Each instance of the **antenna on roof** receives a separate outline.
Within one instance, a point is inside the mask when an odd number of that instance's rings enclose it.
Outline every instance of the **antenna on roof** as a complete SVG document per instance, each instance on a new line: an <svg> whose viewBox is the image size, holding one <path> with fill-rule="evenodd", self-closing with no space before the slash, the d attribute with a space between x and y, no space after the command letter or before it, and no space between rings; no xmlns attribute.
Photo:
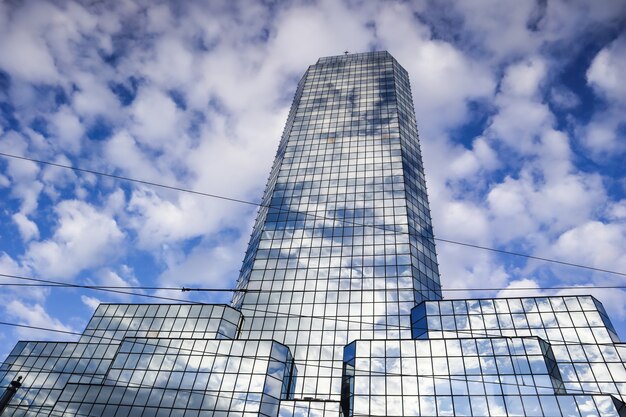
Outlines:
<svg viewBox="0 0 626 417"><path fill-rule="evenodd" d="M347 55L349 54L349 51L345 50L347 51L344 51L344 54Z"/></svg>

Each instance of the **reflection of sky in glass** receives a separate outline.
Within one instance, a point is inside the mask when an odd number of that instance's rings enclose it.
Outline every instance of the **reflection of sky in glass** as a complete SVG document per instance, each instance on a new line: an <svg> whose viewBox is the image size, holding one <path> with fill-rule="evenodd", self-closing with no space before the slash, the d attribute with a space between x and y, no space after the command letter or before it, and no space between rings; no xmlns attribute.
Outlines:
<svg viewBox="0 0 626 417"><path fill-rule="evenodd" d="M347 383L351 386L349 400L353 415L489 415L493 416L514 415L603 415L618 416L610 395L579 395L563 397L566 392L562 381L575 376L579 365L583 365L578 377L596 381L604 375L609 380L606 363L600 357L598 363L568 365L570 372L562 373L554 354L550 345L537 337L520 338L477 338L400 341L355 341L345 349ZM593 351L600 347L595 345Z"/></svg>
<svg viewBox="0 0 626 417"><path fill-rule="evenodd" d="M432 229L411 96L407 74L388 53L375 53L322 59L308 70L299 85L263 201L272 207L260 209L238 286L252 291L235 297L234 305L241 307L246 318L242 337L271 338L289 345L297 359L313 366L300 366L295 396L338 399L341 385L341 358L343 346L356 338L389 338L410 337L409 310L424 299L440 299L439 279L432 236ZM335 369L321 371L319 361L332 365ZM298 315L324 317L320 319L297 318Z"/></svg>

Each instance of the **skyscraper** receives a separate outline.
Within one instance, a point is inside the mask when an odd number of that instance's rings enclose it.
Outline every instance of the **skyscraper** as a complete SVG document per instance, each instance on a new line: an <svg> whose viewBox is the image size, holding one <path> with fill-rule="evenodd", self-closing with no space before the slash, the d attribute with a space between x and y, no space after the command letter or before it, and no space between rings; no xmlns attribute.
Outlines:
<svg viewBox="0 0 626 417"><path fill-rule="evenodd" d="M246 315L241 336L276 340L289 346L296 360L303 363L296 380L296 396L339 400L343 349L348 342L357 339L410 338L410 310L420 301L440 299L440 286L431 223L408 74L386 51L325 58L309 68L300 81L271 173L237 287L248 290L235 297L234 305Z"/></svg>
<svg viewBox="0 0 626 417"><path fill-rule="evenodd" d="M425 181L407 72L386 51L323 58L309 68L299 83L244 260L232 305L133 305L103 304L98 308L78 342L19 342L0 369L4 387L21 375L22 385L1 416L340 416L415 416L419 415L500 416L626 416L626 348L618 338L600 302L589 296L442 300Z"/></svg>

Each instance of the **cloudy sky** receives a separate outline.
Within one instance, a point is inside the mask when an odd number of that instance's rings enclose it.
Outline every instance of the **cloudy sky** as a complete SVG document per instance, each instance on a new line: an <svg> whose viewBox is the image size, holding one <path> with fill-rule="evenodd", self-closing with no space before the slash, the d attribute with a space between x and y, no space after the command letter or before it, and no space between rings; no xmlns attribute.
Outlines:
<svg viewBox="0 0 626 417"><path fill-rule="evenodd" d="M0 152L7 153L241 199L259 202L298 79L319 56L387 49L410 73L424 158L436 237L617 271L626 272L626 41L626 4L623 0L451 1L206 1L170 2L129 1L0 1ZM90 285L230 287L235 284L255 214L254 207L87 174L0 156L0 273ZM444 286L469 290L445 294L449 297L523 295L531 292L470 291L474 288L538 287L531 293L556 294L544 287L626 285L625 276L537 262L441 242L437 245ZM125 295L72 289L0 286L0 313L4 321L67 331L81 331L98 302L150 301ZM603 300L622 336L626 336L626 291L614 289L580 289ZM0 360L18 339L64 338L59 334L0 326ZM228 302L228 294L161 292L156 295L214 302Z"/></svg>

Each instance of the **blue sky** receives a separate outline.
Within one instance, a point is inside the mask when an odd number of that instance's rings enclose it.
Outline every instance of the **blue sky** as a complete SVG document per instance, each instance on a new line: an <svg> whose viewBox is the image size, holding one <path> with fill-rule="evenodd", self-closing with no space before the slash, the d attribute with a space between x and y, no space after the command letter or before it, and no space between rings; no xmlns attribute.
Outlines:
<svg viewBox="0 0 626 417"><path fill-rule="evenodd" d="M626 82L626 3L616 0L503 2L498 0L464 1L246 1L168 2L131 0L108 2L23 1L0 3L0 151L254 202L260 199L298 79L319 56L387 49L410 73L426 171L436 237L626 272ZM235 284L255 214L254 207L0 157L0 273L90 285L231 287ZM626 337L626 292L617 289L543 290L550 286L626 285L624 276L582 270L441 243L437 244L444 287L469 289L448 297L573 293L592 293L604 303L621 335ZM0 309L4 321L67 331L81 331L98 302L136 302L142 298L94 291L1 286ZM4 357L18 339L64 339L60 334L0 326L0 357ZM143 291L147 294L225 303L228 295ZM536 291L470 291L477 288L534 287Z"/></svg>

